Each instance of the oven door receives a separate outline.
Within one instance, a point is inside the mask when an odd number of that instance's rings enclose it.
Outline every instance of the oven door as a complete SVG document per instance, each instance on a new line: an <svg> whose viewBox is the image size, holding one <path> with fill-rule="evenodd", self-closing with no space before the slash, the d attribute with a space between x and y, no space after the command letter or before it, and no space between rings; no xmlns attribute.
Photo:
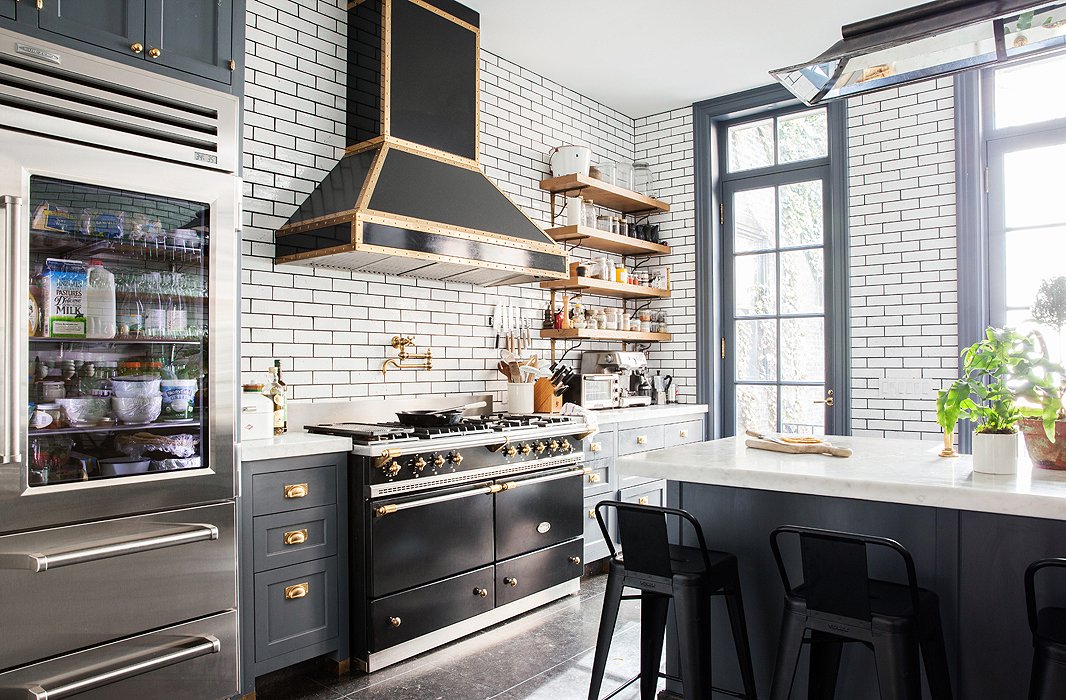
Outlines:
<svg viewBox="0 0 1066 700"><path fill-rule="evenodd" d="M496 495L495 544L497 561L557 544L583 535L583 469L576 467L566 467L557 470L517 479L501 482L502 490Z"/></svg>
<svg viewBox="0 0 1066 700"><path fill-rule="evenodd" d="M240 179L232 175L0 129L0 285L3 289L0 406L3 459L0 469L0 533L231 499L235 495L237 339L239 212ZM111 398L112 379L158 377L170 371L145 405L125 414ZM90 293L87 283L90 260L99 260L111 283ZM104 460L135 457L140 463L113 466ZM47 312L49 327L33 323Z"/></svg>
<svg viewBox="0 0 1066 700"><path fill-rule="evenodd" d="M371 597L376 598L487 565L493 562L493 494L501 488L497 485L482 483L478 485L439 491L401 499L381 499L369 502L367 530L370 537L366 563Z"/></svg>

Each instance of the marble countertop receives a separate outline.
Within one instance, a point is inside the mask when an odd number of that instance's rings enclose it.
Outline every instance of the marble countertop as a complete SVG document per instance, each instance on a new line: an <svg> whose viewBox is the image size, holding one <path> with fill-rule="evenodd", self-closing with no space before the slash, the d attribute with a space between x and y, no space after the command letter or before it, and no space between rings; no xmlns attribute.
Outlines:
<svg viewBox="0 0 1066 700"><path fill-rule="evenodd" d="M623 422L648 419L657 420L679 416L686 416L694 414L705 414L708 410L708 406L703 404L665 404L630 408L597 410L593 412L599 425L611 425Z"/></svg>
<svg viewBox="0 0 1066 700"><path fill-rule="evenodd" d="M332 453L349 452L352 448L352 438L297 432L292 432L270 439L248 440L241 442L241 459L245 462L282 458L307 456Z"/></svg>
<svg viewBox="0 0 1066 700"><path fill-rule="evenodd" d="M729 438L674 447L618 458L616 463L622 475L662 478L681 482L787 492L963 510L1066 520L1066 472L1034 468L1021 457L1017 476L998 476L973 473L971 457L939 458L941 442L861 437L831 436L831 443L854 449L850 458L803 454L787 454L747 448L742 438Z"/></svg>

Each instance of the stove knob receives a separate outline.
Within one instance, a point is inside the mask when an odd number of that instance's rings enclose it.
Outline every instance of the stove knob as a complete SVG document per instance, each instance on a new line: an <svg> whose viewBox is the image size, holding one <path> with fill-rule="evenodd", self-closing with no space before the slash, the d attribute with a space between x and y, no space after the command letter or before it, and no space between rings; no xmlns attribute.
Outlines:
<svg viewBox="0 0 1066 700"><path fill-rule="evenodd" d="M383 467L383 470L390 476L396 476L401 470L402 468L398 461L393 461L387 466Z"/></svg>
<svg viewBox="0 0 1066 700"><path fill-rule="evenodd" d="M460 452L454 451L450 456L450 460L453 465L459 466L462 462L464 458Z"/></svg>
<svg viewBox="0 0 1066 700"><path fill-rule="evenodd" d="M568 453L574 448L568 440L564 439L561 445L562 452Z"/></svg>
<svg viewBox="0 0 1066 700"><path fill-rule="evenodd" d="M533 447L527 443L523 444L520 450L523 455L528 455L533 451Z"/></svg>
<svg viewBox="0 0 1066 700"><path fill-rule="evenodd" d="M436 454L432 459L434 467L437 468L443 467L445 463L445 459L442 455Z"/></svg>
<svg viewBox="0 0 1066 700"><path fill-rule="evenodd" d="M555 440L551 440L549 444L549 451L552 453L557 452L560 446L559 442Z"/></svg>
<svg viewBox="0 0 1066 700"><path fill-rule="evenodd" d="M538 442L535 447L537 454L541 454L542 453L547 449L547 446L542 442Z"/></svg>
<svg viewBox="0 0 1066 700"><path fill-rule="evenodd" d="M512 458L516 456L518 451L516 447L511 445L506 448L505 453L507 457Z"/></svg>
<svg viewBox="0 0 1066 700"><path fill-rule="evenodd" d="M426 461L421 455L413 462L413 466L415 470L421 472L427 465Z"/></svg>

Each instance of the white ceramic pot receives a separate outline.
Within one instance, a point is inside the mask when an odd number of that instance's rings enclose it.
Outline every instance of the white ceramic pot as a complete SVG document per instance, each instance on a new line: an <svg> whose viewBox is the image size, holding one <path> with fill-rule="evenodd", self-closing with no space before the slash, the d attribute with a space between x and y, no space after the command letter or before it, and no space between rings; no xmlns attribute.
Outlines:
<svg viewBox="0 0 1066 700"><path fill-rule="evenodd" d="M508 412L518 414L530 414L534 412L534 382L527 382L525 383L508 383Z"/></svg>
<svg viewBox="0 0 1066 700"><path fill-rule="evenodd" d="M1019 436L1017 432L1010 434L988 434L975 432L973 436L973 466L974 472L986 474L1007 475L1017 474L1019 445Z"/></svg>
<svg viewBox="0 0 1066 700"><path fill-rule="evenodd" d="M572 145L566 145L553 148L549 155L549 164L552 176L556 177L575 173L588 176L591 162L591 150L588 146Z"/></svg>

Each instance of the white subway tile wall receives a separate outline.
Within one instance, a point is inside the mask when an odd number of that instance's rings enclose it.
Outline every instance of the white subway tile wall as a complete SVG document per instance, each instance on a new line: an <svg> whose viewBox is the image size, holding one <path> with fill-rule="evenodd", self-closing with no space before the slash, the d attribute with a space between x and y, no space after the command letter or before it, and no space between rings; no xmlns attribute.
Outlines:
<svg viewBox="0 0 1066 700"><path fill-rule="evenodd" d="M938 439L934 390L957 376L958 362L954 100L952 78L941 78L851 99L848 104L851 341L852 363L852 423L854 434Z"/></svg>
<svg viewBox="0 0 1066 700"><path fill-rule="evenodd" d="M273 234L340 157L344 148L345 0L321 0L296 3L280 0L248 0L244 162L245 180L242 281L242 373L245 379L261 379L272 359L280 357L295 400L492 392L503 401L506 384L495 368L498 356L489 320L496 303L514 303L538 327L548 295L534 285L495 288L274 264ZM549 197L537 185L548 174L547 153L552 146L571 143L588 144L596 159L634 161L635 120L495 55L482 53L481 163L487 175L541 226L549 225ZM673 205L691 210L691 168L681 151L669 158L660 151L682 149L674 140L691 140L691 127L671 119L652 117L661 127L647 128L640 134L649 158L656 157L670 179L661 185ZM392 370L384 377L378 369L384 359L395 355L388 341L396 334L414 335L419 349L433 348L433 371ZM679 339L663 352L674 375L695 370L680 354L693 344L691 324L681 321ZM671 220L664 227L677 232L691 249L691 228ZM546 359L548 342L536 340L533 349ZM691 256L688 271L676 270L674 278L691 280Z"/></svg>

